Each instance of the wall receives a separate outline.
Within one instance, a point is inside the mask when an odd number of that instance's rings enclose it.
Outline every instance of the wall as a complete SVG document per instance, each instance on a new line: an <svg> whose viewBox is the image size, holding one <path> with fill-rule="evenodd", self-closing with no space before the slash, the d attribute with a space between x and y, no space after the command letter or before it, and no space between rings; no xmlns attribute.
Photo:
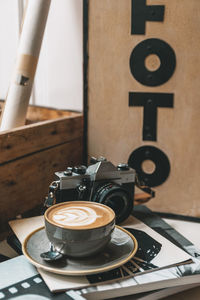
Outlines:
<svg viewBox="0 0 200 300"><path fill-rule="evenodd" d="M52 0L51 6L48 19L35 80L34 93L31 102L38 105L66 109L82 111L82 97L83 89L82 66L83 62L82 53L82 0ZM14 65L17 47L19 31L18 0L1 0L0 3L0 89L0 98L5 99L9 85L9 81L11 76Z"/></svg>
<svg viewBox="0 0 200 300"><path fill-rule="evenodd" d="M156 188L156 197L149 202L149 206L154 210L200 216L199 185L200 179L199 132L200 92L199 88L200 68L200 54L199 50L200 38L198 29L200 25L200 0L174 0L170 1L160 0L150 0L146 1L134 0L89 0L89 59L88 78L89 84L88 99L88 144L89 156L104 156L116 164L120 162L129 162L130 166L134 167L144 183ZM152 21L145 21L145 30L131 35L131 20L138 20L139 25L148 18L158 18L157 12L159 8L160 14L164 8L164 14L160 22ZM153 126L156 120L156 139L143 137L143 131L149 131ZM137 53L134 63L129 64L133 51L143 44L145 40L145 48ZM174 59L169 60L169 48L169 44L176 58L176 64L169 73L168 67L173 67ZM145 69L140 65L139 72L137 66L138 62L145 63ZM155 79L155 83L143 81L147 79ZM140 10L140 5L145 5L144 9ZM148 126L143 126L145 119ZM162 76L158 76L160 71L162 69ZM158 100L152 100L155 96ZM158 83L158 79L163 81ZM159 58L161 63L159 67Z"/></svg>

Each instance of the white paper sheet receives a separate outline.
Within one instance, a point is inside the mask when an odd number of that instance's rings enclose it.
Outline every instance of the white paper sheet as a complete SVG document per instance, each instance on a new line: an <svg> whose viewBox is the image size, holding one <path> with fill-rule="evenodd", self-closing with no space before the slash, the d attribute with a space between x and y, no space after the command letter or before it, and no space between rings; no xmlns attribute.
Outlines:
<svg viewBox="0 0 200 300"><path fill-rule="evenodd" d="M161 250L157 256L152 259L151 263L155 265L159 268L163 268L167 266L176 264L181 263L191 258L191 256L173 244L163 237L141 222L131 216L123 225L127 228L132 228L140 230L144 232L152 237L162 245ZM86 276L82 277L65 276L51 273L45 271L39 268L38 271L51 291L58 291L63 290L74 289L88 286L90 284ZM43 216L13 221L9 222L11 227L22 243L26 236L34 230L44 225L44 221ZM135 285L138 285L136 277L140 276L138 272L132 280L132 283L135 282ZM125 285L126 281L121 284Z"/></svg>

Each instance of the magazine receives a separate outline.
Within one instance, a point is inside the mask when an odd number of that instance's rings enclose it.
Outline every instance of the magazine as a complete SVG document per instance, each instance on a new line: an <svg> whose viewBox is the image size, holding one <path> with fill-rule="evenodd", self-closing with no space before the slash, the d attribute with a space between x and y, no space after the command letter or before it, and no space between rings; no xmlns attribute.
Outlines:
<svg viewBox="0 0 200 300"><path fill-rule="evenodd" d="M40 268L38 271L51 291L56 292L82 288L94 285L99 285L104 283L121 281L126 282L125 279L135 281L135 285L137 285L136 277L142 274L153 272L156 270L168 268L171 266L175 266L185 264L192 263L191 256L145 224L134 217L130 216L123 225L123 227L131 232L136 238L138 242L138 250L135 256L126 264L120 267L110 271L93 275L75 277L73 276L65 276L48 272ZM43 221L43 217L35 217L37 218L32 218L13 221L10 224L13 230L21 242L31 232L35 229L36 225L40 227Z"/></svg>
<svg viewBox="0 0 200 300"><path fill-rule="evenodd" d="M18 256L18 257L8 260L4 262L0 263L0 299L8 299L12 300L16 299L21 300L71 300L84 300L85 298L74 291L70 291L69 293L54 294L50 292L46 285L34 266L28 262L24 256Z"/></svg>
<svg viewBox="0 0 200 300"><path fill-rule="evenodd" d="M151 291L147 292L143 292L136 294L126 295L128 296L115 297L114 300L157 300L176 294L180 292L183 292L188 290L199 286L199 284L193 284L189 285L188 283L188 285L173 287L165 288ZM81 291L75 291L80 295L82 295ZM87 295L85 295L85 296L87 300ZM107 300L112 299L114 298L110 298Z"/></svg>
<svg viewBox="0 0 200 300"><path fill-rule="evenodd" d="M168 288L156 290L154 291L141 293L139 294L131 295L120 297L115 298L115 300L156 300L179 293L179 292L183 292L189 289L191 289L197 287L197 285L196 284L192 284L190 285L180 286Z"/></svg>
<svg viewBox="0 0 200 300"><path fill-rule="evenodd" d="M54 299L62 300L67 299L71 299L81 300L86 299L81 293L80 291L76 291L70 290L65 293L69 297L64 297L64 293L57 295L50 293L47 287L39 274L32 264L30 264L24 256L18 256L17 258L11 259L5 263L0 263L0 299L16 299L25 300L29 299L33 300ZM194 287L194 285L188 285L184 287L180 287L165 289L133 295L117 298L114 300L151 300L160 299L161 296L171 295L180 291ZM0 251L4 250L9 247L4 243L3 247L0 247ZM0 246L3 246L1 241Z"/></svg>
<svg viewBox="0 0 200 300"><path fill-rule="evenodd" d="M144 206L139 206L135 208L134 214L145 223L158 232L175 243L177 245L193 256L194 263L158 271L148 274L144 274L133 278L121 280L121 281L114 284L109 284L99 285L83 289L79 293L83 295L88 299L93 299L94 295L96 299L100 299L115 298L121 296L135 294L141 292L161 289L157 293L157 299L161 298L163 294L166 295L167 291L166 287L174 287L182 289L180 290L191 288L191 284L195 285L199 285L200 279L200 261L199 257L200 252L198 247L194 245L191 241L176 230L167 222L151 212L149 209ZM200 224L190 223L192 222L183 222L178 226L178 221L174 222L176 227L182 228L188 227L188 237L190 232L196 233L196 239L198 242L198 233L200 229ZM184 223L184 227L180 225Z"/></svg>

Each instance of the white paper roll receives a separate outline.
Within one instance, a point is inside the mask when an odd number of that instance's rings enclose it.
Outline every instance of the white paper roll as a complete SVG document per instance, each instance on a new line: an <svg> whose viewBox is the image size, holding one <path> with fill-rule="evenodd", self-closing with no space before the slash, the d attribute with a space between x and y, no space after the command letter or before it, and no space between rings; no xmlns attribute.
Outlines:
<svg viewBox="0 0 200 300"><path fill-rule="evenodd" d="M2 114L0 131L9 130L16 127L21 126L25 124L26 114L31 92L40 51L47 19L50 6L51 0L29 0L25 15L24 22L20 38L15 67L8 92L3 113Z"/></svg>

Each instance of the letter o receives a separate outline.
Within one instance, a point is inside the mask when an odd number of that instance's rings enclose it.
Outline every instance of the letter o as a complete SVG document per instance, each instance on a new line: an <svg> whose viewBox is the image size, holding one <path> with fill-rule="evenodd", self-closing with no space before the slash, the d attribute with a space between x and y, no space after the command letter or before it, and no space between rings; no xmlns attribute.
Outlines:
<svg viewBox="0 0 200 300"><path fill-rule="evenodd" d="M176 58L175 53L171 46L164 41L159 39L146 39L137 45L133 50L130 57L130 69L133 76L137 81L146 86L158 86L163 84L168 81L173 74L176 66ZM160 66L157 70L153 71L148 70L145 65L145 60L150 54L154 54L158 56L160 60Z"/></svg>

